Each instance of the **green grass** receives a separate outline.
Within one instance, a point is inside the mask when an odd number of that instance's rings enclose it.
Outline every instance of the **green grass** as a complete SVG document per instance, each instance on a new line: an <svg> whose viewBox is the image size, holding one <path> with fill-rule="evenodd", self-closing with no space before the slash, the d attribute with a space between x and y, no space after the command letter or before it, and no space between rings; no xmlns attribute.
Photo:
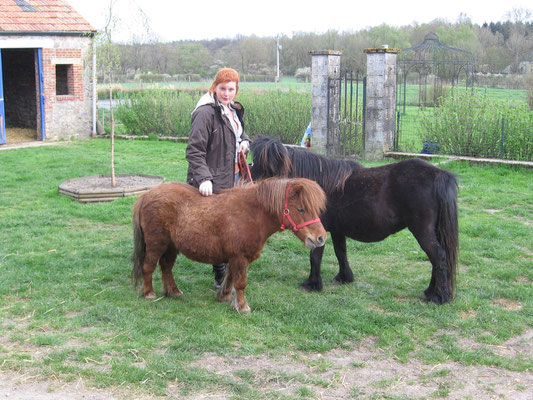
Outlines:
<svg viewBox="0 0 533 400"><path fill-rule="evenodd" d="M514 104L527 103L527 90L511 89L485 88L483 87L476 87L475 90L480 93L487 95L490 98L496 100L504 100ZM408 84L407 83L405 97L403 93L403 86L397 88L401 97L400 102L403 104L404 97L406 105L419 107L420 98L419 100L421 87L413 84ZM465 89L465 87L461 85L454 87L453 91L455 94L472 90L471 88ZM433 88L429 83L426 89L427 91L428 101L432 100ZM445 94L451 94L452 92L450 87L446 87Z"/></svg>
<svg viewBox="0 0 533 400"><path fill-rule="evenodd" d="M55 146L0 151L0 270L3 278L0 287L0 368L20 370L70 380L80 377L98 387L128 387L139 393L163 395L169 383L178 382L182 396L204 390L224 391L237 398L262 398L255 384L261 379L244 367L235 375L219 375L196 363L208 354L225 357L250 356L280 357L354 347L364 338L373 337L384 354L404 362L413 358L436 365L451 360L468 365L491 365L514 371L532 370L533 360L525 354L518 357L501 355L494 351L495 347L533 327L533 225L533 171L517 167L497 166L475 166L456 161L443 166L459 174L460 239L461 243L457 298L450 304L439 306L419 300L430 279L430 264L411 234L405 230L379 243L348 242L348 253L356 281L351 285L334 286L330 283L338 269L331 242L326 245L323 264L324 291L317 293L303 293L298 286L308 275L308 250L288 231L271 236L260 259L250 266L246 296L253 313L242 316L216 300L210 267L179 257L173 272L185 297L150 301L140 298L130 279L132 243L131 210L135 198L123 198L110 203L84 205L58 194L58 186L66 179L109 172L109 140L94 139ZM168 180L186 180L185 144L164 142L119 140L116 144L116 173L162 175ZM317 397L316 388L331 385L318 375L272 373L278 379L297 383L296 395L304 399ZM309 362L309 369L318 372L336 369L327 360ZM158 273L153 281L157 293L162 286ZM443 386L434 396L445 397L449 389ZM477 345L466 348L460 345L465 339ZM384 390L394 382L383 381L378 383ZM360 368L363 364L354 363L350 368ZM435 374L448 373L439 368ZM353 387L354 397L360 389Z"/></svg>

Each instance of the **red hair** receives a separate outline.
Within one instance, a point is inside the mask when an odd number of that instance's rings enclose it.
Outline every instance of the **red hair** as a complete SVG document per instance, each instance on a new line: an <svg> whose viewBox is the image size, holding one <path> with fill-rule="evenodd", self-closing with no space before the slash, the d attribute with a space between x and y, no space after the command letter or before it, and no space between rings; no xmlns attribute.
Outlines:
<svg viewBox="0 0 533 400"><path fill-rule="evenodd" d="M209 93L213 94L217 85L221 83L232 82L236 82L236 94L238 93L239 85L238 87L239 81L239 75L237 71L231 68L221 68L218 72L213 83L212 84L209 90Z"/></svg>

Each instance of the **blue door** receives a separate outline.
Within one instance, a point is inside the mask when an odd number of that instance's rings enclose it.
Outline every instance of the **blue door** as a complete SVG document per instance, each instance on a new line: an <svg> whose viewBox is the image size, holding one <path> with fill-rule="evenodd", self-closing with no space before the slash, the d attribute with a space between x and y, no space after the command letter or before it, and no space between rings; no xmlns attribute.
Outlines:
<svg viewBox="0 0 533 400"><path fill-rule="evenodd" d="M4 104L3 83L3 79L2 56L2 51L0 48L0 144L5 144L6 142L5 123L5 111Z"/></svg>
<svg viewBox="0 0 533 400"><path fill-rule="evenodd" d="M38 76L39 98L40 116L41 122L40 126L41 134L40 136L43 141L45 140L45 108L44 85L43 79L42 56L42 49L38 47L37 52Z"/></svg>

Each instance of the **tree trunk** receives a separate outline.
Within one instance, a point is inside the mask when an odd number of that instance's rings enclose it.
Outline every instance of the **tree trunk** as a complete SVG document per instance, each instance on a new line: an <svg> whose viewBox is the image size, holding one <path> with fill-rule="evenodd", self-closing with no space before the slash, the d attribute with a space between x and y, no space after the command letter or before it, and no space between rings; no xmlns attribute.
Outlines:
<svg viewBox="0 0 533 400"><path fill-rule="evenodd" d="M114 161L114 135L115 131L114 120L114 116L112 98L113 98L112 93L112 86L110 82L109 87L109 93L110 115L110 125L111 147L111 186L114 187L116 186L115 168Z"/></svg>

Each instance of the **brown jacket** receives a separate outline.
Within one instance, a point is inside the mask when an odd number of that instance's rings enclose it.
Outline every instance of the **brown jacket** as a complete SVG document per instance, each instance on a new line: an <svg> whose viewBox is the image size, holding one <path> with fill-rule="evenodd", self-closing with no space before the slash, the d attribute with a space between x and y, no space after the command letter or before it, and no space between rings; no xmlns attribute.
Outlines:
<svg viewBox="0 0 533 400"><path fill-rule="evenodd" d="M217 193L222 189L234 187L234 181L236 146L236 139L230 122L222 113L221 106L216 97L207 94L202 97L192 115L191 130L186 151L186 158L189 164L187 176L187 182L197 188L204 180L211 180L213 184L213 192ZM239 102L235 102L231 105L236 111L243 128L241 140L250 140L244 130L244 108Z"/></svg>

